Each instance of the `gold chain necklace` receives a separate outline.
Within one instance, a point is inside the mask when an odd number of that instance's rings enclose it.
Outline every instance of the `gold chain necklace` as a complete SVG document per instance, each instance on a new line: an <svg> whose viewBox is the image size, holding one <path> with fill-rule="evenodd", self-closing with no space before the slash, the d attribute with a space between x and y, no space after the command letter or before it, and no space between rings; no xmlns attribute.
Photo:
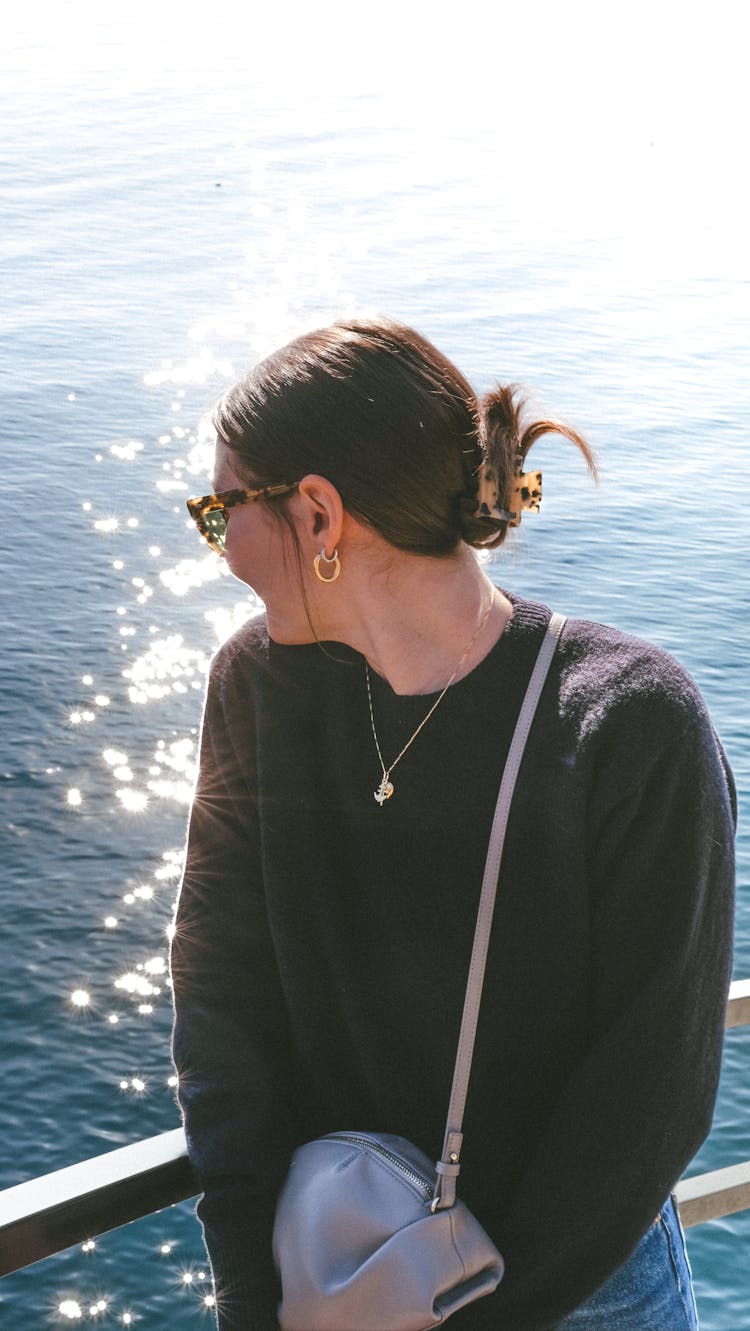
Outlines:
<svg viewBox="0 0 750 1331"><path fill-rule="evenodd" d="M494 602L493 594L476 631L463 651L454 671L437 698L400 752L387 767L383 758L375 726L370 679L369 664L365 661L367 691L371 725L374 740L382 771L382 778L378 788L374 793L374 798L381 807L394 794L394 786L390 779L390 774L407 751L442 701L445 695L457 676L463 663L485 626Z"/></svg>

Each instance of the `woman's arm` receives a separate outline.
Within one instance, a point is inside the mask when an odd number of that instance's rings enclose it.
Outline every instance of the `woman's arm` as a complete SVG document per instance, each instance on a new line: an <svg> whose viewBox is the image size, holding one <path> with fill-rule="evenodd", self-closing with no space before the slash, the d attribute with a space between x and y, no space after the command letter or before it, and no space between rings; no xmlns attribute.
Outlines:
<svg viewBox="0 0 750 1331"><path fill-rule="evenodd" d="M537 1153L515 1195L498 1240L506 1260L506 1276L498 1292L499 1329L540 1331L587 1298L629 1255L709 1130L718 1080L731 955L733 904L733 814L731 781L706 716L701 716L686 732L648 757L617 761L612 753L601 781L608 786L606 815L600 789L591 795L601 814L591 850L592 1021L587 1052L559 1098ZM628 789L617 789L627 771L639 773Z"/></svg>
<svg viewBox="0 0 750 1331"><path fill-rule="evenodd" d="M178 904L172 950L175 1015L173 1051L190 1158L204 1190L198 1209L213 1269L220 1331L275 1331L277 1291L271 1256L271 1233L275 1201L292 1150L290 1082L286 1020L265 909L258 850L258 813L255 800L251 702L240 693L220 654L212 670L203 722L199 776L190 818L186 862Z"/></svg>

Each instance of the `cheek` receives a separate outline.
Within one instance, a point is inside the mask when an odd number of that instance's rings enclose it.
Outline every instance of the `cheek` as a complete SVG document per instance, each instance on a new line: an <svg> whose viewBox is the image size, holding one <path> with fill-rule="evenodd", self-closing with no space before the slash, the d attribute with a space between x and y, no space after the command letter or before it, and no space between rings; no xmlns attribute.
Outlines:
<svg viewBox="0 0 750 1331"><path fill-rule="evenodd" d="M283 521L266 512L254 510L254 507L237 510L229 519L226 543L226 562L232 574L249 585L264 598L274 592L287 592L298 584L295 555L291 539Z"/></svg>
<svg viewBox="0 0 750 1331"><path fill-rule="evenodd" d="M253 585L254 577L262 577L262 561L261 557L264 546L264 540L257 517L252 508L248 506L234 509L230 512L225 541L225 558L227 566L234 576Z"/></svg>

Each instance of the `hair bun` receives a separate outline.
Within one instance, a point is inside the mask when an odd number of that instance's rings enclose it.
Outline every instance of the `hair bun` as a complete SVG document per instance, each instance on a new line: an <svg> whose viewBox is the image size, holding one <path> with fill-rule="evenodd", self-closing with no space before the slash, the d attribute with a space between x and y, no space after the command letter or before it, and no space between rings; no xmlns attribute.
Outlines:
<svg viewBox="0 0 750 1331"><path fill-rule="evenodd" d="M572 441L583 453L592 475L596 474L594 458L587 444L575 430L553 419L541 419L522 425L527 402L517 384L498 387L479 400L478 407L478 432L483 458L476 476L473 497L466 500L469 512L462 509L463 539L475 547L495 548L506 538L508 527L519 525L522 509L538 511L541 500L541 471L524 472L526 454L539 437L546 433L556 433Z"/></svg>

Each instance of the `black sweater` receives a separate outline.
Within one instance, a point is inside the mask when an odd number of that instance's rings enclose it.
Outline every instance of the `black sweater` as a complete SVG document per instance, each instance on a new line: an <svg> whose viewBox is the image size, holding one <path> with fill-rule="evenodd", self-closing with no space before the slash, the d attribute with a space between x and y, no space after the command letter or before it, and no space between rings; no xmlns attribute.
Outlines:
<svg viewBox="0 0 750 1331"><path fill-rule="evenodd" d="M382 775L370 727L363 658L342 645L277 646L260 618L243 626L215 657L206 701L200 769L173 945L176 1065L190 1155L206 1193L198 1206L214 1271L221 1331L271 1331L277 1295L270 1246L274 1202L294 1146L329 1130L390 1131L412 1139L434 1159L440 1152L482 872L494 804L512 730L550 611L513 596L513 619L489 655L449 692L392 775L396 793L382 808L372 798ZM460 1192L505 1256L506 1274L497 1292L454 1315L455 1331L541 1331L590 1295L630 1253L709 1130L717 1084L731 955L734 802L731 776L695 685L666 653L607 628L573 619L567 623L534 722L511 811L465 1119ZM372 676L374 718L386 763L398 753L434 699L401 696Z"/></svg>

